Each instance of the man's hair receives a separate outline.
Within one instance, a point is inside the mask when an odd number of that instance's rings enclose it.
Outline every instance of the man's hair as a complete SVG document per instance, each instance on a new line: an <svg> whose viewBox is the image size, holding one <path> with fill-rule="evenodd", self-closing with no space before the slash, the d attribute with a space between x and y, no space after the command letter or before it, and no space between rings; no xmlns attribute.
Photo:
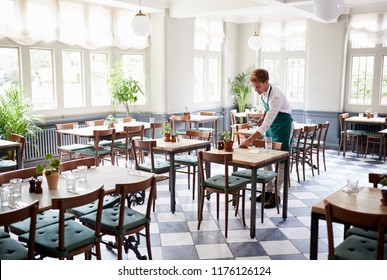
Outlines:
<svg viewBox="0 0 387 280"><path fill-rule="evenodd" d="M250 76L249 79L250 82L261 82L263 83L269 80L269 75L267 70L263 69L257 69L253 71Z"/></svg>

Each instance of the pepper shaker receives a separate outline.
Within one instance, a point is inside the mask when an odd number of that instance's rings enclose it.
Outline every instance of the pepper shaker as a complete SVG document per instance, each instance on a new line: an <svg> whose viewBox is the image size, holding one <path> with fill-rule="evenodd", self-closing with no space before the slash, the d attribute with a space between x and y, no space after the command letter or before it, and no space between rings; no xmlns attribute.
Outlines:
<svg viewBox="0 0 387 280"><path fill-rule="evenodd" d="M42 193L43 189L42 188L42 180L41 182L38 178L35 182L36 186L35 191L35 193Z"/></svg>
<svg viewBox="0 0 387 280"><path fill-rule="evenodd" d="M30 180L29 179L30 188L29 186L29 191L30 193L34 193L36 190L35 180L32 176Z"/></svg>

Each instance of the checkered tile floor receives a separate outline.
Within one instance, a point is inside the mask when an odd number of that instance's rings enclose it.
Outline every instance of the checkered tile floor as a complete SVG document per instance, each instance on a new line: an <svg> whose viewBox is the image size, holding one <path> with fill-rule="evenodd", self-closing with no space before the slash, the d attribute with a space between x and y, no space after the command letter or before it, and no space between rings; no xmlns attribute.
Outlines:
<svg viewBox="0 0 387 280"><path fill-rule="evenodd" d="M197 229L197 199L192 200L192 190L187 190L187 174L177 173L176 192L176 210L174 214L170 213L168 181L159 182L157 187L158 191L158 197L156 201L156 212L153 213L151 226L153 259L160 260L249 259L298 260L309 259L310 221L311 206L324 198L345 184L347 178L358 178L361 185L368 186L368 172L386 173L386 164L382 161L378 161L377 157L368 156L367 159L359 158L352 152L348 152L346 158L337 155L337 150L327 150L327 171L322 170L319 175L312 176L310 167L306 168L306 180L302 182L302 170L300 170L301 182L298 184L295 169L291 174L291 187L289 191L289 205L288 216L287 220L282 220L282 209L278 215L275 209L265 209L265 219L263 225L260 220L260 203L257 203L256 237L252 240L249 235L249 217L250 203L246 203L246 227L243 226L240 216L235 217L231 206L229 218L229 229L228 238L224 238L224 211L220 211L220 220L216 220L216 212L215 197L205 202L204 213L204 220L199 231ZM322 220L319 231L319 259L327 259L327 241L326 224ZM103 259L116 259L115 252L103 247ZM140 252L146 255L145 240L141 239ZM137 259L133 253L129 252L123 259ZM212 175L216 172L222 172L221 168L213 167ZM340 225L336 225L336 230L342 232L344 228ZM249 200L249 193L245 199Z"/></svg>

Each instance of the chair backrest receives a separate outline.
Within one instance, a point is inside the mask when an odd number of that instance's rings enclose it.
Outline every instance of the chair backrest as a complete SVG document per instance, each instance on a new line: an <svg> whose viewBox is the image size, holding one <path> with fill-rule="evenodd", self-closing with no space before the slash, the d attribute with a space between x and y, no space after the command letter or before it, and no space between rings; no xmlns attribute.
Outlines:
<svg viewBox="0 0 387 280"><path fill-rule="evenodd" d="M153 148L157 146L157 144L156 140L145 140L133 139L131 140L132 148L132 154L135 161L136 169L138 169L139 161L137 155L144 152L149 156L151 163L151 170L155 170L154 157L154 153Z"/></svg>
<svg viewBox="0 0 387 280"><path fill-rule="evenodd" d="M303 129L303 138L301 142L302 143L303 141L304 145L304 148L308 147L307 146L307 142L314 143L317 131L317 125L305 125ZM310 150L312 147L312 145L310 145Z"/></svg>
<svg viewBox="0 0 387 280"><path fill-rule="evenodd" d="M202 111L198 113L201 115L204 116L216 116L216 112ZM214 120L213 122L212 120L211 128L214 129L215 129L216 120Z"/></svg>
<svg viewBox="0 0 387 280"><path fill-rule="evenodd" d="M317 141L314 142L320 144L326 143L326 140L329 128L330 123L327 121L328 122L318 124L318 130Z"/></svg>
<svg viewBox="0 0 387 280"><path fill-rule="evenodd" d="M96 163L94 158L92 157L88 157L86 158L76 159L63 162L60 164L60 168L61 172L75 169L79 166L84 165L82 166L86 166L89 168L97 165L94 163Z"/></svg>
<svg viewBox="0 0 387 280"><path fill-rule="evenodd" d="M10 133L9 138L10 141L16 142L20 144L21 144L20 155L20 156L22 160L22 167L23 165L24 153L26 138L23 136L18 134L12 133ZM15 160L16 156L16 154L14 150L13 152L12 159Z"/></svg>
<svg viewBox="0 0 387 280"><path fill-rule="evenodd" d="M211 134L210 132L194 130L187 130L186 133L187 137L191 139L205 140L208 141L210 140Z"/></svg>
<svg viewBox="0 0 387 280"><path fill-rule="evenodd" d="M378 186L378 185L382 179L387 178L387 174L371 173L368 174L369 182L370 183L372 183L374 188L377 188Z"/></svg>
<svg viewBox="0 0 387 280"><path fill-rule="evenodd" d="M387 218L383 215L372 214L361 212L357 212L340 207L332 203L328 200L324 200L326 219L327 223L328 237L328 252L329 256L334 256L334 247L333 222L337 220L342 221L343 223L352 225L364 228L372 228L377 229L378 233L377 246L377 259L383 259L384 249L384 235L385 229L387 225Z"/></svg>
<svg viewBox="0 0 387 280"><path fill-rule="evenodd" d="M52 198L52 209L56 209L59 210L59 221L58 225L59 229L59 250L64 252L65 248L65 241L64 237L65 225L65 214L68 209L85 205L93 202L98 201L96 221L95 230L95 236L99 238L100 236L100 230L101 218L103 199L105 193L102 185L95 190L82 195L79 195L75 197L56 198Z"/></svg>
<svg viewBox="0 0 387 280"><path fill-rule="evenodd" d="M230 110L230 117L231 125L235 125L236 123L236 118L235 113L236 115L237 111L236 109L232 109L234 110Z"/></svg>
<svg viewBox="0 0 387 280"><path fill-rule="evenodd" d="M156 179L153 175L151 177L141 182L122 184L116 184L115 194L120 195L120 210L118 218L118 222L117 229L124 229L124 220L126 217L125 213L125 209L127 206L125 202L129 194L139 193L147 191L149 188L149 193L145 214L147 222L149 223L151 218L151 207L153 202L155 198L156 190Z"/></svg>
<svg viewBox="0 0 387 280"><path fill-rule="evenodd" d="M345 119L349 117L349 113L343 113L339 115L339 123L340 131L344 131L344 125Z"/></svg>
<svg viewBox="0 0 387 280"><path fill-rule="evenodd" d="M249 123L245 123L241 124L235 124L234 129L235 127L235 133L237 137L238 145L239 145L241 141L240 136L240 134L238 134L239 130L243 129L247 129L251 126L250 125Z"/></svg>
<svg viewBox="0 0 387 280"><path fill-rule="evenodd" d="M30 218L29 241L27 245L28 253L28 259L33 260L34 258L34 254L36 227L37 216L39 205L39 201L35 201L30 204L24 207L9 211L0 213L0 226L7 226L14 223L25 220L25 219Z"/></svg>
<svg viewBox="0 0 387 280"><path fill-rule="evenodd" d="M129 117L125 117L123 118L115 118L115 123L117 123L122 120L123 123L127 123L132 121L130 120L133 118Z"/></svg>
<svg viewBox="0 0 387 280"><path fill-rule="evenodd" d="M9 171L0 173L0 184L8 183L11 179L16 178L27 179L33 177L37 178L38 176L35 166L30 168L26 168L22 169L14 170Z"/></svg>
<svg viewBox="0 0 387 280"><path fill-rule="evenodd" d="M189 123L190 115L172 115L171 117L173 132L175 135L176 133L178 123L184 123L184 129L185 131L189 129Z"/></svg>
<svg viewBox="0 0 387 280"><path fill-rule="evenodd" d="M99 119L97 120L93 120L85 121L85 125L86 127L95 126L100 126L104 125L105 120L103 119Z"/></svg>
<svg viewBox="0 0 387 280"><path fill-rule="evenodd" d="M263 148L265 147L265 140L261 139L257 139L252 142L252 145L256 147ZM277 142L273 141L272 144L272 149L277 150L282 150L283 146L283 143L281 142Z"/></svg>
<svg viewBox="0 0 387 280"><path fill-rule="evenodd" d="M72 129L76 127L78 127L79 123L77 122L73 122L71 123L67 123L55 124L56 129L57 143L58 147L62 146L62 138L63 134L58 131L61 130L67 130ZM77 138L74 134L73 139L73 143L77 143L78 141L78 136Z"/></svg>
<svg viewBox="0 0 387 280"><path fill-rule="evenodd" d="M246 113L246 121L248 122L257 120L262 117L263 114L261 113L257 113L249 112L251 113Z"/></svg>
<svg viewBox="0 0 387 280"><path fill-rule="evenodd" d="M201 184L205 182L204 174L205 166L204 166L206 162L210 163L214 163L224 165L225 187L225 189L227 189L229 184L228 183L229 173L228 169L229 163L233 159L233 155L230 153L222 153L218 154L205 151L199 151L199 166L201 181L200 179Z"/></svg>
<svg viewBox="0 0 387 280"><path fill-rule="evenodd" d="M299 145L300 145L303 134L303 128L294 128L291 141L291 154L295 154L294 153L299 150Z"/></svg>
<svg viewBox="0 0 387 280"><path fill-rule="evenodd" d="M150 123L151 133L152 140L153 139L155 139L155 133L156 129L160 129L160 132L163 127L163 122L159 122L161 123Z"/></svg>

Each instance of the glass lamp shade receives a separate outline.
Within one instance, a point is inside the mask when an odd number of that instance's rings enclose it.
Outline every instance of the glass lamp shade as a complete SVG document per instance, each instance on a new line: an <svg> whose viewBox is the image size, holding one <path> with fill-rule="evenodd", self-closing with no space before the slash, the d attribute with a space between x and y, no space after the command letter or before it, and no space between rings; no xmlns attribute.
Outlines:
<svg viewBox="0 0 387 280"><path fill-rule="evenodd" d="M132 20L132 29L134 33L138 36L145 36L149 35L150 31L150 22L149 17L140 11L139 11Z"/></svg>
<svg viewBox="0 0 387 280"><path fill-rule="evenodd" d="M342 0L314 0L314 5L313 7L315 15L319 18L327 22L331 21L339 17L344 10L344 1Z"/></svg>
<svg viewBox="0 0 387 280"><path fill-rule="evenodd" d="M259 37L257 33L254 33L248 40L248 44L249 48L253 50L257 50L261 48L262 46L262 41L260 35Z"/></svg>

